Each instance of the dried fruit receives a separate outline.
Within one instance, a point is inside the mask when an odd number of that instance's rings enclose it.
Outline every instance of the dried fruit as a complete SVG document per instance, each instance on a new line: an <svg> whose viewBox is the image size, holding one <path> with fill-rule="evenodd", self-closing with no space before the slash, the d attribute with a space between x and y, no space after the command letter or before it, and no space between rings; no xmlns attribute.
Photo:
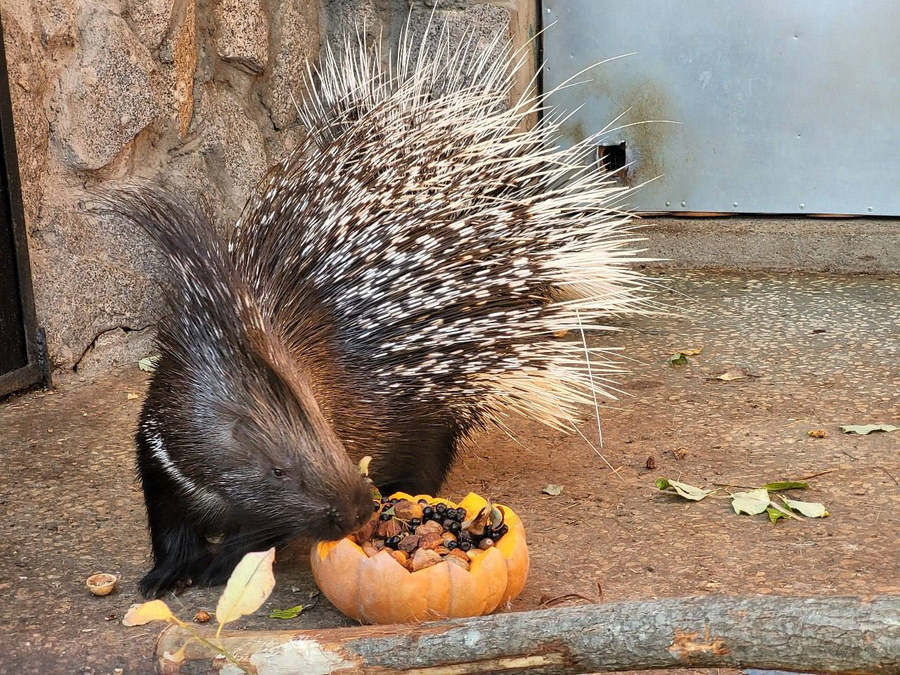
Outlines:
<svg viewBox="0 0 900 675"><path fill-rule="evenodd" d="M413 571L418 571L437 564L443 561L440 555L433 550L423 549L419 548L413 556Z"/></svg>
<svg viewBox="0 0 900 675"><path fill-rule="evenodd" d="M398 535L402 532L403 528L402 524L398 521L392 518L392 519L380 522L377 529L377 533L380 537L387 538L393 537Z"/></svg>
<svg viewBox="0 0 900 675"><path fill-rule="evenodd" d="M203 610L198 610L193 617L193 621L197 623L206 623L210 621L210 615L207 611Z"/></svg>
<svg viewBox="0 0 900 675"><path fill-rule="evenodd" d="M401 550L397 550L391 552L392 557L399 563L405 567L409 559L407 553Z"/></svg>
<svg viewBox="0 0 900 675"><path fill-rule="evenodd" d="M823 429L814 429L807 432L810 437L819 439L827 437L827 432Z"/></svg>
<svg viewBox="0 0 900 675"><path fill-rule="evenodd" d="M657 466L655 458L653 456L649 456L646 461L645 463L645 467L649 470L654 470Z"/></svg>

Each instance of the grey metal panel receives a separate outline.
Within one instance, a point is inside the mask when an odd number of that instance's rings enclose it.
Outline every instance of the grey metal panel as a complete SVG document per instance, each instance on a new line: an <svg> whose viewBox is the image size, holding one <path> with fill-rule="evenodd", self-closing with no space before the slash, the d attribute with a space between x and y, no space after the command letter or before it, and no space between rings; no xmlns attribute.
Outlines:
<svg viewBox="0 0 900 675"><path fill-rule="evenodd" d="M626 180L633 186L657 178L632 195L629 205L642 211L698 211L764 213L830 213L900 216L900 2L889 0L633 0L543 0L545 92L583 69L615 56L632 55L593 68L577 81L591 81L554 93L550 102L574 113L562 130L569 142L601 129L626 110L618 125L648 120L669 120L681 123L650 122L609 133L610 143L627 142L629 161L634 161Z"/></svg>

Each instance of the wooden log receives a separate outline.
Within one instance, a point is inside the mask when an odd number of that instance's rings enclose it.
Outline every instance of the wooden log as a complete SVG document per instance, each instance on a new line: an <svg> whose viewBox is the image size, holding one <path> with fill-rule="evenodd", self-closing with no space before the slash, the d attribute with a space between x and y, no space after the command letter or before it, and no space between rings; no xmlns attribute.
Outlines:
<svg viewBox="0 0 900 675"><path fill-rule="evenodd" d="M734 597L706 597L588 605L419 624L294 631L223 633L222 644L233 657L259 675L293 672L305 674L454 675L508 672L557 675L687 667L746 668L863 675L900 675L900 596L799 598L778 596ZM190 637L182 628L169 627L158 640L159 667L163 673L242 672ZM170 658L187 643L177 664Z"/></svg>

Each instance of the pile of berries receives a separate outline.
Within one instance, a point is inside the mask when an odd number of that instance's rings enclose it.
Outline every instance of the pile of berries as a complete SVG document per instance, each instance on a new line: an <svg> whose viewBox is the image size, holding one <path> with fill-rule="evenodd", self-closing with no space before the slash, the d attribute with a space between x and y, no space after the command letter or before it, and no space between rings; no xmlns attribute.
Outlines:
<svg viewBox="0 0 900 675"><path fill-rule="evenodd" d="M443 503L430 503L423 499L414 502L405 499L381 498L374 502L374 513L372 519L351 537L370 558L386 549L396 561L412 572L446 561L469 570L470 563L490 548L508 532L502 508L489 504L469 520L465 509L450 507Z"/></svg>

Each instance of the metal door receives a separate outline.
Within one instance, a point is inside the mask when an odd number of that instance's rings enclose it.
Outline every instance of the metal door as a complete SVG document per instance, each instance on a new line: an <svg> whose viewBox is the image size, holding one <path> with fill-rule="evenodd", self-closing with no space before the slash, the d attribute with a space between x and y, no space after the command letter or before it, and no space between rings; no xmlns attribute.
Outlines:
<svg viewBox="0 0 900 675"><path fill-rule="evenodd" d="M0 39L0 156L3 160L0 169L0 396L34 384L41 379L42 371L38 358L33 300L15 147L5 53L2 39Z"/></svg>
<svg viewBox="0 0 900 675"><path fill-rule="evenodd" d="M580 71L611 57L630 55L593 68L575 79L587 82L555 92L550 101L573 114L564 125L564 135L571 141L598 131L624 113L614 125L639 124L610 133L603 153L613 157L624 142L627 185L645 185L630 197L630 205L642 211L900 215L900 4L891 0L758 0L751 2L723 2L715 0L543 0L545 91L549 91Z"/></svg>

